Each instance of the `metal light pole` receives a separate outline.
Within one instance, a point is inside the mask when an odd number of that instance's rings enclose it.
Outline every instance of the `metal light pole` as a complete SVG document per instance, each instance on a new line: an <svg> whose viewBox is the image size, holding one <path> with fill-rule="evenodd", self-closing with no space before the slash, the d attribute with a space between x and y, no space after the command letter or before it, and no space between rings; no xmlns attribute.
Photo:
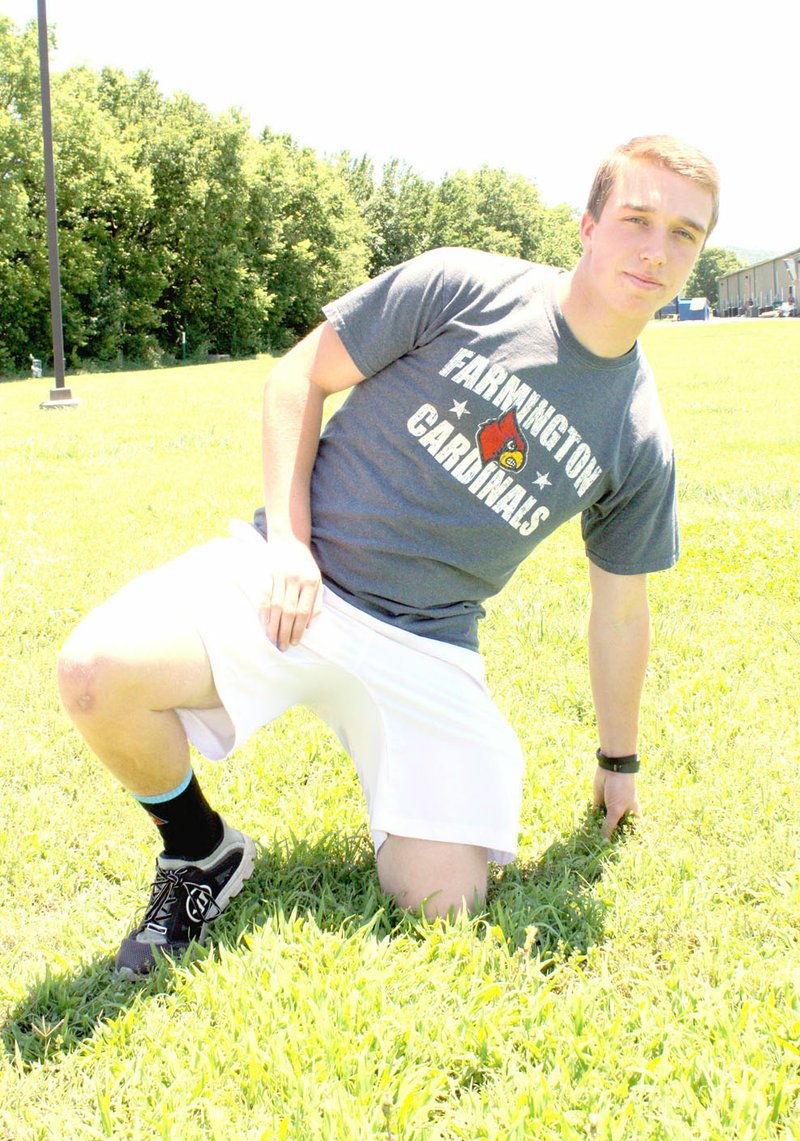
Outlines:
<svg viewBox="0 0 800 1141"><path fill-rule="evenodd" d="M42 408L74 406L79 402L72 399L71 390L65 386L65 375L57 214L57 209L51 109L46 6L45 0L38 0L38 40L40 71L47 229L54 370L56 387L50 391L50 400L40 403Z"/></svg>

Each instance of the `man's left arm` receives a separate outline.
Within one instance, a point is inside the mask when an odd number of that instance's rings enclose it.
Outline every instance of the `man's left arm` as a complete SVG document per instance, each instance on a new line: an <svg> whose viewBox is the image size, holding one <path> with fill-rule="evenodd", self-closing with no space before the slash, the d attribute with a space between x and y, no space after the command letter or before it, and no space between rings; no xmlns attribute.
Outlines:
<svg viewBox="0 0 800 1141"><path fill-rule="evenodd" d="M589 627L589 659L591 683L598 728L600 749L607 758L627 757L637 752L639 712L644 679L650 648L650 622L646 575L618 575L607 572L590 562L589 571L592 599ZM625 814L640 815L634 774L610 772L598 766L594 776L593 799L595 807L604 807L607 813L602 832L609 838Z"/></svg>

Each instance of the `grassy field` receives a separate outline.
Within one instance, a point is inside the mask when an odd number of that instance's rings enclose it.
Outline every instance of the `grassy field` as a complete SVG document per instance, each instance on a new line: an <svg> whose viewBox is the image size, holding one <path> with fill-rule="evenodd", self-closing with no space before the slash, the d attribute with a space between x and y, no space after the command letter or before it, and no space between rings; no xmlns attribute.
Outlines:
<svg viewBox="0 0 800 1141"><path fill-rule="evenodd" d="M190 968L165 969L143 987L117 982L109 969L117 944L142 906L156 850L150 824L78 741L58 706L53 669L57 648L79 617L134 574L247 516L259 500L258 424L261 382L269 360L71 379L80 410L39 411L48 381L0 384L0 515L2 562L0 621L0 1138L121 1138L406 1141L454 1138L761 1141L800 1138L800 732L800 561L797 556L800 455L800 321L657 327L645 334L680 457L683 557L677 569L652 579L654 645L642 731L644 820L609 847L587 810L595 735L586 668L586 572L577 526L548 541L492 606L481 635L492 686L523 742L528 760L519 862L493 877L486 915L454 926L426 925L398 914L378 891L359 792L348 761L324 726L295 710L223 765L197 761L203 783L220 810L264 845L255 876Z"/></svg>

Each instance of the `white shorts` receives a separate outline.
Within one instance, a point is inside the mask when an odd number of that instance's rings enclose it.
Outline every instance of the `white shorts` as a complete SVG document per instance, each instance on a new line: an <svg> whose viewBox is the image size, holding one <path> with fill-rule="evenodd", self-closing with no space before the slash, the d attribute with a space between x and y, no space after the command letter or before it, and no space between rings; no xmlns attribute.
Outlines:
<svg viewBox="0 0 800 1141"><path fill-rule="evenodd" d="M485 683L482 659L477 652L403 631L361 612L325 588L322 612L314 618L298 646L279 652L268 639L258 618L267 574L265 539L248 524L234 521L228 538L217 539L190 551L137 581L160 594L170 590L175 604L199 632L207 651L221 707L177 710L191 744L211 760L225 757L259 729L296 704L308 707L333 729L356 766L365 797L376 851L388 834L486 847L489 859L506 864L516 855L523 763L517 736L493 702Z"/></svg>

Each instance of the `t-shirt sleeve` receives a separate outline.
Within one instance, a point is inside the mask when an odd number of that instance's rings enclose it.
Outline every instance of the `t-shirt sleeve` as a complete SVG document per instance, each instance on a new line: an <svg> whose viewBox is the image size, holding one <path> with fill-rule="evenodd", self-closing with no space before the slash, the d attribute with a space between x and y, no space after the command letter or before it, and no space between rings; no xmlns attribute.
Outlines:
<svg viewBox="0 0 800 1141"><path fill-rule="evenodd" d="M641 574L667 569L677 562L679 555L679 538L676 501L676 478L674 453L650 458L649 463L641 462L616 492L600 499L582 514L582 531L586 552L591 561L602 569L615 574Z"/></svg>
<svg viewBox="0 0 800 1141"><path fill-rule="evenodd" d="M323 307L323 313L334 327L357 368L367 377L375 375L394 360L429 342L440 332L444 319L444 261L442 249L428 252L383 273Z"/></svg>

